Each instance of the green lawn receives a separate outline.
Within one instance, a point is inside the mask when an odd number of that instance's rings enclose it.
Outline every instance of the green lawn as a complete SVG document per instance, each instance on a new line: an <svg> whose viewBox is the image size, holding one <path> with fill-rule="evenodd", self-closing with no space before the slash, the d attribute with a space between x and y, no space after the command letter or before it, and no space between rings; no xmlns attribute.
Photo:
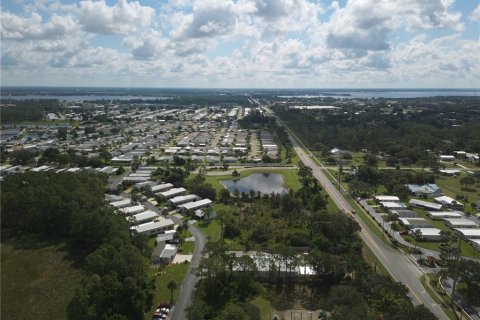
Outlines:
<svg viewBox="0 0 480 320"><path fill-rule="evenodd" d="M277 169L255 168L244 170L239 172L240 176L234 177L232 175L212 176L205 176L205 182L211 184L215 188L217 192L221 191L225 187L219 182L222 180L229 180L234 178L237 179L244 178L254 173L275 173L282 174L284 178L284 186L295 191L296 191L300 188L300 184L297 175L297 170L293 169Z"/></svg>
<svg viewBox="0 0 480 320"><path fill-rule="evenodd" d="M268 300L261 296L257 296L257 297L249 302L250 303L255 306L259 308L260 312L260 320L270 320L272 316L271 313L271 308L270 303Z"/></svg>
<svg viewBox="0 0 480 320"><path fill-rule="evenodd" d="M480 257L480 253L475 250L470 244L463 240L461 240L461 250L462 256L474 258L479 259ZM440 246L440 242L434 242L418 241L417 245L418 247L427 249L432 250L440 251L439 246ZM415 245L415 241L414 237L408 235L403 238L408 241L414 245Z"/></svg>
<svg viewBox="0 0 480 320"><path fill-rule="evenodd" d="M473 186L469 186L469 190L464 190L462 185L459 183L460 179L466 175L462 173L459 177L448 177L442 176L437 178L435 182L441 189L444 194L453 198L454 198L458 195L468 196L468 202L472 202L480 200L480 191L478 187ZM460 202L464 203L464 200L460 200ZM467 206L467 209L471 207Z"/></svg>
<svg viewBox="0 0 480 320"><path fill-rule="evenodd" d="M183 243L181 249L182 247L182 251L181 254L193 254L194 249L195 245L195 242L191 241L187 241Z"/></svg>
<svg viewBox="0 0 480 320"><path fill-rule="evenodd" d="M446 295L441 295L434 289L437 287L434 287L432 283L427 283L427 281L430 281L430 277L431 277L436 280L437 276L433 273L430 274L422 275L421 280L422 284L426 290L432 298L437 304L441 306L443 302L444 303L448 305L450 305L450 298ZM442 309L446 314L449 318L449 319L456 320L457 318L454 313L450 308L442 308ZM436 281L435 280L435 284L436 286Z"/></svg>
<svg viewBox="0 0 480 320"><path fill-rule="evenodd" d="M67 319L67 307L73 295L83 276L83 272L76 267L66 252L63 244L53 243L42 243L40 239L26 238L7 240L1 244L1 311L2 319L45 319Z"/></svg>
<svg viewBox="0 0 480 320"><path fill-rule="evenodd" d="M180 291L179 289L182 282L187 271L189 264L187 263L181 263L167 266L162 269L152 268L147 272L152 275L156 275L156 285L154 301L154 305L151 311L146 314L145 319L151 319L156 307L159 303L169 303L171 298L171 291L167 287L168 282L173 279L177 282L178 289L174 291L174 301L177 299Z"/></svg>
<svg viewBox="0 0 480 320"><path fill-rule="evenodd" d="M221 231L219 221L215 220L208 223L202 222L198 222L195 226L201 230L206 236L208 240L209 241L214 242L218 242L220 239Z"/></svg>

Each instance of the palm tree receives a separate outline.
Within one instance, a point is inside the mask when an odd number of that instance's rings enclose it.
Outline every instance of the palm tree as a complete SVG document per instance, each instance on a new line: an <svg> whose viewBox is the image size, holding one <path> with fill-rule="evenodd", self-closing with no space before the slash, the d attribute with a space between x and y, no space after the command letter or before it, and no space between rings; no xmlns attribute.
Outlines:
<svg viewBox="0 0 480 320"><path fill-rule="evenodd" d="M173 303L173 297L174 289L175 291L178 287L177 282L173 279L169 281L167 285L167 288L171 290L171 303Z"/></svg>
<svg viewBox="0 0 480 320"><path fill-rule="evenodd" d="M417 247L418 240L422 237L422 231L419 229L415 229L414 233L415 241L415 250Z"/></svg>

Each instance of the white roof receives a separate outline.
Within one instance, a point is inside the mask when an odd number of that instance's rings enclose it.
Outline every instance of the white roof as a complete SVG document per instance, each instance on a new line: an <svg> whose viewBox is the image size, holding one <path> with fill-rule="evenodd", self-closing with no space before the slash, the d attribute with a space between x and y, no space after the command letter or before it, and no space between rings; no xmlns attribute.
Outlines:
<svg viewBox="0 0 480 320"><path fill-rule="evenodd" d="M167 227L174 226L174 222L170 219L165 219L155 222L150 222L138 225L139 226L134 227L135 230L140 233L149 231L154 230L158 228L163 228Z"/></svg>
<svg viewBox="0 0 480 320"><path fill-rule="evenodd" d="M187 210L190 210L202 207L203 206L211 204L213 202L209 199L202 199L202 200L191 202L178 206Z"/></svg>
<svg viewBox="0 0 480 320"><path fill-rule="evenodd" d="M462 205L461 203L454 199L450 197L446 196L441 196L439 197L433 198L438 202L451 205L454 201L457 204Z"/></svg>
<svg viewBox="0 0 480 320"><path fill-rule="evenodd" d="M458 211L437 211L439 212L433 211L427 211L428 215L438 217L451 217L449 218L456 217L463 217L464 215L462 212Z"/></svg>
<svg viewBox="0 0 480 320"><path fill-rule="evenodd" d="M161 191L169 188L173 188L173 184L169 183L164 183L166 184L163 184L151 186L151 190L152 192Z"/></svg>
<svg viewBox="0 0 480 320"><path fill-rule="evenodd" d="M166 258L170 258L176 254L177 253L177 249L176 245L170 244L166 244L165 247L160 255L160 257Z"/></svg>
<svg viewBox="0 0 480 320"><path fill-rule="evenodd" d="M166 230L165 232L157 235L156 239L157 243L159 242L163 242L168 240L172 240L174 238L174 234L177 232L174 230Z"/></svg>
<svg viewBox="0 0 480 320"><path fill-rule="evenodd" d="M478 224L471 220L464 218L459 218L457 219L444 219L444 221L449 223L454 226L456 225L461 226L473 226L477 227L478 225Z"/></svg>
<svg viewBox="0 0 480 320"><path fill-rule="evenodd" d="M374 197L376 198L375 199L379 201L393 202L397 202L401 200L396 196L384 195L378 195Z"/></svg>
<svg viewBox="0 0 480 320"><path fill-rule="evenodd" d="M435 228L416 228L411 232L415 232L416 230L420 230L423 236L441 236L441 232L442 230Z"/></svg>
<svg viewBox="0 0 480 320"><path fill-rule="evenodd" d="M137 222L142 221L149 220L153 220L153 219L158 217L158 214L155 212L151 210L147 210L143 212L135 215L133 216Z"/></svg>
<svg viewBox="0 0 480 320"><path fill-rule="evenodd" d="M442 206L441 204L437 204L430 202L417 199L412 199L408 202L411 204L415 204L418 205L435 209L439 210L443 207Z"/></svg>
<svg viewBox="0 0 480 320"><path fill-rule="evenodd" d="M402 203L396 202L380 202L381 205L386 208L407 208L407 206Z"/></svg>
<svg viewBox="0 0 480 320"><path fill-rule="evenodd" d="M480 238L480 229L474 228L455 228L455 230L461 233L466 236L479 236Z"/></svg>
<svg viewBox="0 0 480 320"><path fill-rule="evenodd" d="M126 214L131 214L140 212L144 211L145 207L144 209L143 205L138 205L134 206L122 208L119 210Z"/></svg>
<svg viewBox="0 0 480 320"><path fill-rule="evenodd" d="M186 191L186 189L182 187L180 188L174 188L164 192L160 192L159 194L165 197L166 197L181 193Z"/></svg>
<svg viewBox="0 0 480 320"><path fill-rule="evenodd" d="M190 195L177 196L169 200L169 202L174 203L184 201L190 200L198 198L199 197L195 194L188 194Z"/></svg>
<svg viewBox="0 0 480 320"><path fill-rule="evenodd" d="M124 207L130 205L131 203L131 199L126 199L122 200L111 202L111 205L115 207L116 208Z"/></svg>

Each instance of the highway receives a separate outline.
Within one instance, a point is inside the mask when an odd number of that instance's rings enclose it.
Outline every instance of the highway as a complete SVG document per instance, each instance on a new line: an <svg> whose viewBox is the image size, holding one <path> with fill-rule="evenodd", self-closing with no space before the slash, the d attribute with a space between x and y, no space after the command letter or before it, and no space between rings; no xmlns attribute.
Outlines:
<svg viewBox="0 0 480 320"><path fill-rule="evenodd" d="M360 235L363 240L389 272L394 279L404 284L409 290L409 295L414 305L423 304L428 308L441 320L447 320L449 319L440 306L436 304L421 283L420 277L425 273L412 256L403 254L384 244L367 226L357 215L350 214L352 208L345 198L331 182L326 176L324 172L320 166L316 164L300 145L299 140L281 120L270 111L269 113L277 119L278 123L286 128L293 146L299 157L304 164L312 169L313 176L318 179L321 184L340 210L347 212L354 219L358 222L361 228Z"/></svg>

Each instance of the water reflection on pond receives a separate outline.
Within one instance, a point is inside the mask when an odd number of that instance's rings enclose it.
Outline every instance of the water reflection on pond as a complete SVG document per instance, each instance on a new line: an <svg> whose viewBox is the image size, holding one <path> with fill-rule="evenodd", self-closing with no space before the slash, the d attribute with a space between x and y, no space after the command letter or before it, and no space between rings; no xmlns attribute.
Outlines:
<svg viewBox="0 0 480 320"><path fill-rule="evenodd" d="M232 194L233 194L237 188L240 194L243 192L248 194L252 189L255 193L259 192L265 194L277 193L282 195L288 192L288 189L283 187L284 181L283 175L275 173L255 173L244 178L237 180L223 180L219 182L226 187Z"/></svg>

